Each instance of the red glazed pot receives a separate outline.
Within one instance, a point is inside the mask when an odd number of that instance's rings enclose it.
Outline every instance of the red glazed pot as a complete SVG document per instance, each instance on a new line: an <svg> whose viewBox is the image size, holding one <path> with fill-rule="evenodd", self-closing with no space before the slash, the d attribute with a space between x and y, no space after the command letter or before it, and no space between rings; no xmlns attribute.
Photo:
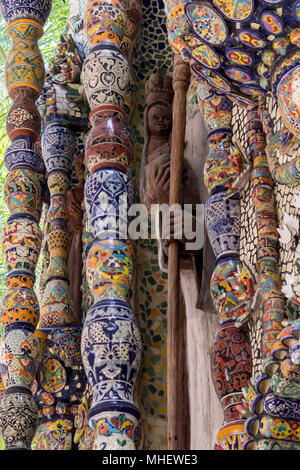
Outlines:
<svg viewBox="0 0 300 470"><path fill-rule="evenodd" d="M107 167L117 168L126 174L130 166L132 155L132 143L130 137L130 131L125 119L125 115L122 109L115 106L107 106L97 108L89 115L93 126L88 139L86 149L86 163L91 174L100 168Z"/></svg>

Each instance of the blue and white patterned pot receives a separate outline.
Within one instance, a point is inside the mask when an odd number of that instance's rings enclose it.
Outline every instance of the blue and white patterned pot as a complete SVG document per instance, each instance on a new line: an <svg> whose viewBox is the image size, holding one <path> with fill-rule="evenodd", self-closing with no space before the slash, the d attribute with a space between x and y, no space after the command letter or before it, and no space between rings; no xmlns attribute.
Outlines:
<svg viewBox="0 0 300 470"><path fill-rule="evenodd" d="M46 127L42 137L42 142L43 156L48 175L52 171L63 171L68 174L70 170L74 156L76 147L76 137L75 133L66 127L59 124L54 124Z"/></svg>
<svg viewBox="0 0 300 470"><path fill-rule="evenodd" d="M93 401L90 414L111 410L137 413L137 409L133 402L133 389L140 364L142 347L139 328L131 307L123 301L111 299L107 299L94 305L88 312L82 334L81 347L82 358L85 371L93 391Z"/></svg>
<svg viewBox="0 0 300 470"><path fill-rule="evenodd" d="M233 254L239 255L240 229L240 200L239 195L235 195L227 199L225 199L226 192L218 192L210 197L207 202L205 208L205 219L209 238L214 252L217 258L224 255Z"/></svg>
<svg viewBox="0 0 300 470"><path fill-rule="evenodd" d="M0 5L0 10L6 22L9 24L14 21L21 19L31 19L36 21L42 25L44 25L50 13L52 5L52 0L1 0Z"/></svg>
<svg viewBox="0 0 300 470"><path fill-rule="evenodd" d="M88 216L89 225L94 237L103 239L112 238L127 238L128 209L133 202L134 194L134 190L132 181L128 176L117 170L113 169L106 169L97 171L88 177L85 187L85 203Z"/></svg>
<svg viewBox="0 0 300 470"><path fill-rule="evenodd" d="M43 172L41 171L44 166L41 155L37 148L35 146L33 140L30 136L22 136L12 141L12 142L6 150L4 156L4 161L7 169L10 171L17 168L24 167L32 168L38 172Z"/></svg>

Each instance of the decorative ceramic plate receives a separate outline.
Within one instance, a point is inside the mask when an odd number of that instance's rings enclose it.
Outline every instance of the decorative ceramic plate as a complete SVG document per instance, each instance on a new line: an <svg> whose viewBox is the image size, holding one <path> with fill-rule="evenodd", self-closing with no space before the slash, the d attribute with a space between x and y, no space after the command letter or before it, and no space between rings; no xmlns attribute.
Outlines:
<svg viewBox="0 0 300 470"><path fill-rule="evenodd" d="M284 25L280 17L274 12L270 10L265 10L260 16L260 22L263 28L269 33L274 35L278 35L282 33L284 30Z"/></svg>
<svg viewBox="0 0 300 470"><path fill-rule="evenodd" d="M229 93L231 90L231 86L229 82L219 74L208 69L204 67L195 61L191 61L191 67L192 71L195 75L205 79L208 83L219 91L221 91L225 93Z"/></svg>
<svg viewBox="0 0 300 470"><path fill-rule="evenodd" d="M231 79L239 82L246 83L252 80L252 76L250 71L244 68L235 66L230 66L225 68L225 73L227 77Z"/></svg>
<svg viewBox="0 0 300 470"><path fill-rule="evenodd" d="M203 40L214 46L224 43L228 36L228 32L227 27L225 22L222 18L216 11L205 4L197 3L187 3L185 7L187 18L191 25L193 32Z"/></svg>
<svg viewBox="0 0 300 470"><path fill-rule="evenodd" d="M238 36L240 41L245 45L251 48L256 49L261 49L265 47L266 45L266 41L263 35L253 30L249 29L244 29L239 32Z"/></svg>
<svg viewBox="0 0 300 470"><path fill-rule="evenodd" d="M203 65L211 69L218 69L220 66L220 59L218 54L210 47L199 39L192 35L183 33L180 39L185 43L186 47L190 52L192 56L195 60L199 62Z"/></svg>
<svg viewBox="0 0 300 470"><path fill-rule="evenodd" d="M297 21L300 22L300 0L295 0L293 5L293 9L294 15Z"/></svg>
<svg viewBox="0 0 300 470"><path fill-rule="evenodd" d="M67 376L66 375L66 371L62 364L57 359L53 358L47 358L44 362L40 372L40 382L42 387L46 392L53 393L57 393L63 389L66 383Z"/></svg>
<svg viewBox="0 0 300 470"><path fill-rule="evenodd" d="M253 85L244 85L240 87L241 92L251 96L254 97L264 96L265 93L264 90L257 86Z"/></svg>
<svg viewBox="0 0 300 470"><path fill-rule="evenodd" d="M283 3L284 0L262 0L263 3L270 5L276 5L282 3Z"/></svg>
<svg viewBox="0 0 300 470"><path fill-rule="evenodd" d="M170 21L178 27L183 28L187 22L185 11L185 6L186 5L182 4L171 10L169 17L169 21Z"/></svg>
<svg viewBox="0 0 300 470"><path fill-rule="evenodd" d="M254 60L254 56L248 52L245 51L237 48L228 48L230 49L226 49L225 54L227 58L227 59L236 64L246 66L250 66L253 64Z"/></svg>
<svg viewBox="0 0 300 470"><path fill-rule="evenodd" d="M236 21L243 21L247 20L252 13L253 12L254 4L253 0L214 0L214 2L217 7L229 20Z"/></svg>

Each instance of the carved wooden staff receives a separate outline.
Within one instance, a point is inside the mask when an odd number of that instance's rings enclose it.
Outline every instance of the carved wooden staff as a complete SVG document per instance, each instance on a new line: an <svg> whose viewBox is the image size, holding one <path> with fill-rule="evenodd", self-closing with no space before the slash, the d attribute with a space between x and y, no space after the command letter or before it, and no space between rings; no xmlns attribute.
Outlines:
<svg viewBox="0 0 300 470"><path fill-rule="evenodd" d="M168 323L167 346L168 376L167 380L168 398L168 446L169 450L173 450L182 449L181 438L184 440L182 429L185 425L181 417L185 401L185 388L182 382L182 371L184 368L185 357L183 348L179 346L184 344L183 339L185 332L185 318L182 320L182 311L179 300L180 292L180 268L179 264L180 256L180 250L179 241L172 240L169 246L168 281ZM188 89L190 80L190 72L189 65L184 62L180 55L174 55L173 84L174 93L173 110L173 126L171 156L170 179L170 195L169 202L170 206L182 203L182 172L185 134L186 120L186 93Z"/></svg>

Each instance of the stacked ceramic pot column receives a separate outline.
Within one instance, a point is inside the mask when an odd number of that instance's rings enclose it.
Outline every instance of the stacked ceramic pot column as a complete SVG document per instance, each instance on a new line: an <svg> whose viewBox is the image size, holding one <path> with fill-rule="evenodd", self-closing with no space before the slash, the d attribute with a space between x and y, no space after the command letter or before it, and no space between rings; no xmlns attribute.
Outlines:
<svg viewBox="0 0 300 470"><path fill-rule="evenodd" d="M1 431L7 449L30 449L31 443L38 421L37 407L31 393L32 386L39 357L39 343L34 333L39 317L39 308L37 299L33 289L35 268L39 254L42 235L38 225L41 213L41 191L39 173L41 166L41 158L35 144L40 132L40 119L35 103L44 85L44 66L42 57L38 47L38 41L43 33L43 26L51 10L51 0L35 0L24 2L17 2L10 0L2 0L0 9L8 25L8 34L12 40L12 48L7 58L5 76L8 93L13 102L7 117L7 132L12 142L5 154L5 163L9 172L5 183L5 197L10 213L9 219L5 227L2 241L4 253L4 258L8 273L7 280L7 291L3 302L1 318L5 331L1 347L1 373L5 388L5 394L0 409Z"/></svg>
<svg viewBox="0 0 300 470"><path fill-rule="evenodd" d="M67 191L69 187L71 166L75 151L76 135L68 126L68 122L64 117L55 112L49 119L44 119L45 127L42 137L43 156L47 172L47 180L50 193L50 205L48 213L48 222L50 229L46 239L49 251L49 263L46 275L45 288L41 305L41 313L40 328L53 328L74 326L74 309L69 287L69 275L67 267L67 255L69 240L67 227L66 198Z"/></svg>
<svg viewBox="0 0 300 470"><path fill-rule="evenodd" d="M249 107L248 112L248 132L249 146L254 159L253 172L253 199L256 215L258 234L258 252L257 250L258 263L257 267L260 275L260 283L264 299L264 311L263 352L265 359L270 356L272 347L278 335L282 329L282 322L284 318L284 311L285 305L283 292L281 290L281 283L278 262L278 237L276 218L276 213L273 195L273 189L274 183L271 175L265 150L266 142L262 124L259 117L257 107Z"/></svg>
<svg viewBox="0 0 300 470"><path fill-rule="evenodd" d="M94 297L94 303L87 313L82 338L82 354L84 366L93 391L93 402L88 414L89 424L98 431L93 449L134 449L134 429L139 417L139 412L133 401L133 389L140 361L141 349L139 330L132 310L128 302L128 292L133 274L133 249L130 241L126 239L127 209L133 201L133 185L128 175L132 153L129 128L123 108L129 85L129 66L127 58L121 51L121 47L127 22L127 5L125 1L95 0L90 2L87 8L85 25L91 48L83 68L85 90L91 109L90 120L92 127L86 146L86 162L90 175L87 179L85 187L85 202L90 230L94 238L87 257L86 265L88 282Z"/></svg>
<svg viewBox="0 0 300 470"><path fill-rule="evenodd" d="M229 197L229 192L242 170L242 158L232 143L231 134L232 103L227 97L211 90L203 82L198 85L198 95L200 106L208 132L208 140L210 149L205 166L205 183L210 196L206 204L205 215L208 233L216 258L216 266L211 281L211 293L215 307L220 317L221 323L215 335L212 356L212 374L216 391L224 411L224 423L217 436L218 445L223 449L237 450L241 448L247 436L244 430L244 419L240 417L239 408L242 402L242 387L247 385L252 371L251 350L249 342L247 326L244 324L250 311L250 302L253 291L253 286L251 277L239 259L240 219L240 202L238 193Z"/></svg>

